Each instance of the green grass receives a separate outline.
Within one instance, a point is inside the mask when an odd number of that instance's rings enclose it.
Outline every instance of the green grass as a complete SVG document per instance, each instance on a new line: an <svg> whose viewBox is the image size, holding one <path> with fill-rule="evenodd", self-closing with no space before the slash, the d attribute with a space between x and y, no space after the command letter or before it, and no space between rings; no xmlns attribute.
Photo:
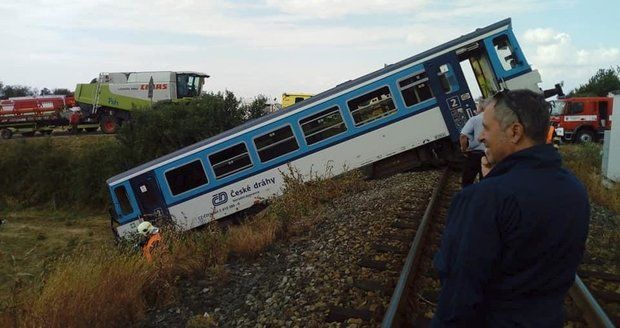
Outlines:
<svg viewBox="0 0 620 328"><path fill-rule="evenodd" d="M603 177L601 169L602 153L602 149L601 145L593 143L570 145L562 145L560 148L563 158L563 162L564 166L574 173L585 186L592 201L613 211L617 214L620 214L620 183L616 183L612 188L608 188L603 185Z"/></svg>
<svg viewBox="0 0 620 328"><path fill-rule="evenodd" d="M0 226L0 262L4 264L0 266L0 295L6 295L16 281L21 279L22 283L34 283L49 267L53 260L68 254L81 245L86 247L90 246L94 247L101 244L108 245L112 243L112 236L108 227L107 219L102 216L82 216L72 213L55 212L51 213L31 210L9 213L0 216L6 219L6 223Z"/></svg>

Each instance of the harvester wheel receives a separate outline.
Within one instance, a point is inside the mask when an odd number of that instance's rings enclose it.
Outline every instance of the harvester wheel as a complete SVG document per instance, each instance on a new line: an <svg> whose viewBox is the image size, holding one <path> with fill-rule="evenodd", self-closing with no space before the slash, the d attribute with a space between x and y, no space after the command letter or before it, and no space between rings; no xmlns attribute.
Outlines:
<svg viewBox="0 0 620 328"><path fill-rule="evenodd" d="M107 134L111 134L116 133L119 127L119 125L116 119L112 116L103 116L100 122L100 127L103 132Z"/></svg>
<svg viewBox="0 0 620 328"><path fill-rule="evenodd" d="M13 133L12 132L10 129L3 129L1 130L0 131L0 137L3 139L9 139L11 138Z"/></svg>

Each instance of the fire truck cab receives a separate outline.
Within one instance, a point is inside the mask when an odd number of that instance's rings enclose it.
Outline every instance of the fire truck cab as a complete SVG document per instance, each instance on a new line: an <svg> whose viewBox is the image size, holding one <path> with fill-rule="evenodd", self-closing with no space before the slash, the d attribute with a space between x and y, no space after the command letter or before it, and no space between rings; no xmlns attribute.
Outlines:
<svg viewBox="0 0 620 328"><path fill-rule="evenodd" d="M605 130L610 129L611 125L609 118L612 113L612 104L613 98L605 97L578 97L574 98L562 98L552 102L551 120L556 129L556 134L561 137L564 141L583 142L590 142L597 141L603 138Z"/></svg>

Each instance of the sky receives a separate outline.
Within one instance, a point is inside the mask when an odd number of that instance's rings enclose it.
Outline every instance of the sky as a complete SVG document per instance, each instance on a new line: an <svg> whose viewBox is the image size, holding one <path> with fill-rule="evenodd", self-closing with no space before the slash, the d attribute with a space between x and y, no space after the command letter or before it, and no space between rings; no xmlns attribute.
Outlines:
<svg viewBox="0 0 620 328"><path fill-rule="evenodd" d="M574 0L509 0L505 1L475 0L438 1L424 0L238 0L234 1L214 0L89 0L30 0L26 1L0 0L0 41L0 80L6 85L74 89L77 83L86 83L103 72L171 70L176 71L197 71L210 74L204 89L215 92L228 90L248 101L260 94L279 101L283 92L320 93L348 80L356 78L503 19L511 17L515 34L528 62L541 73L543 90L563 80L565 92L585 83L598 69L620 66L620 1Z"/></svg>

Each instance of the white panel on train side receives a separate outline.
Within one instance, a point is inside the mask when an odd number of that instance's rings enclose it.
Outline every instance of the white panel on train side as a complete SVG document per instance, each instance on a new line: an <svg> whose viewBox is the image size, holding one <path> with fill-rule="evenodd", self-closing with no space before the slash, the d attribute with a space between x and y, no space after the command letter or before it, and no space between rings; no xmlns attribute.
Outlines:
<svg viewBox="0 0 620 328"><path fill-rule="evenodd" d="M336 175L346 170L354 169L390 156L448 136L449 132L438 107L427 111L325 149L291 162L290 165L307 179L313 174L323 175L329 173ZM250 207L257 202L281 194L283 186L283 178L282 173L289 173L289 166L285 164L278 167L247 178L232 184L170 207L169 211L175 222L183 229L190 229Z"/></svg>

